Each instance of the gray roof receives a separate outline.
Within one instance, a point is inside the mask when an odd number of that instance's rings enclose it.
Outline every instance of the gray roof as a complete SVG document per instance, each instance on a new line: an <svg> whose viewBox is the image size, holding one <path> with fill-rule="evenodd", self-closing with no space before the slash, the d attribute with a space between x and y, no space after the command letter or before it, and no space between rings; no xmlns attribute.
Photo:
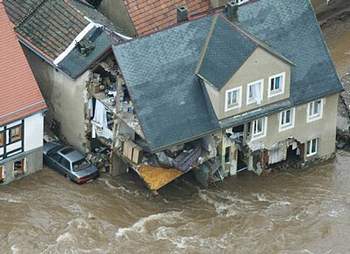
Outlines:
<svg viewBox="0 0 350 254"><path fill-rule="evenodd" d="M264 42L274 50L293 62L295 66L292 69L291 98L295 104L302 104L311 100L342 91L342 86L340 82L326 45L320 28L314 12L309 0L295 0L291 1L271 0L260 0L244 6L238 10L238 19L241 26L260 40Z"/></svg>
<svg viewBox="0 0 350 254"><path fill-rule="evenodd" d="M203 57L198 72L199 75L220 90L229 80L233 75L242 65L258 46L256 43L242 33L230 22L220 15L215 17L213 21L212 28L208 36L208 43L203 47L204 51Z"/></svg>
<svg viewBox="0 0 350 254"><path fill-rule="evenodd" d="M109 50L111 49L111 39L105 30L101 27L97 28L96 27L90 31L84 38L86 41L90 41L93 45L94 49L90 53L86 55L80 53L78 47L76 47L58 64L58 68L60 69L72 78L75 79L77 78L89 68L92 64Z"/></svg>
<svg viewBox="0 0 350 254"><path fill-rule="evenodd" d="M212 118L203 95L203 87L194 73L199 59L203 44L207 37L213 17L205 17L205 18L184 24L147 37L142 38L123 44L114 47L115 54L125 79L139 119L149 146L152 151L170 145L191 139L200 135L204 135L219 127L217 120Z"/></svg>
<svg viewBox="0 0 350 254"><path fill-rule="evenodd" d="M243 34L236 31L236 27L229 27L224 19L219 18L213 30L215 15L183 24L146 37L142 38L114 47L114 51L134 103L136 112L151 150L158 150L174 144L187 141L218 129L220 125L207 102L207 96L203 91L196 77L196 66L200 65L199 72L215 85L221 86L230 74L234 72L256 46ZM260 0L241 6L238 11L238 26L246 31L260 41L279 56L293 63L292 69L291 92L290 102L264 109L264 115L274 112L278 109L308 102L312 100L342 91L342 87L337 75L309 0L295 0L291 1L271 0ZM227 63L231 55L236 56L227 68L215 70L215 63ZM242 52L238 52L230 40L233 40L240 45ZM208 58L202 58L201 52L205 52ZM203 49L209 45L207 52ZM219 47L224 50L214 50ZM231 121L227 118L225 124ZM237 122L232 119L231 124ZM212 74L210 67L214 70Z"/></svg>

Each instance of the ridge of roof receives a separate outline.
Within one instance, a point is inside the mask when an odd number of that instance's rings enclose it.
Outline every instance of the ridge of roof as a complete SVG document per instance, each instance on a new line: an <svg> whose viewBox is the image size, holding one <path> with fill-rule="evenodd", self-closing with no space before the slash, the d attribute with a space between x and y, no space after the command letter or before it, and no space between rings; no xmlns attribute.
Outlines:
<svg viewBox="0 0 350 254"><path fill-rule="evenodd" d="M261 48L271 54L283 61L291 65L294 65L290 60L275 51L271 48L265 43L256 38L251 34L238 25L239 23L228 20L225 15L219 13L214 15L215 19L213 21L212 27L210 31L206 42L203 47L202 53L195 72L196 75L203 79L217 90L220 90L226 83L238 70L240 66L244 64L245 60L251 55L252 51L246 52L247 55L245 57L241 58L239 63L228 62L225 64L229 65L231 64L235 66L232 71L233 72L226 71L226 81L216 79L214 82L213 77L209 72L208 74L209 69L202 64L206 64L206 57L214 57L208 53L209 47L214 39L213 36L222 36L222 34L214 34L214 30L219 29L217 26L223 25L220 21L218 24L218 19L228 25L232 28L232 33L238 33L242 35L242 39L236 38L237 42L242 44L241 47L244 48L244 44L241 39L247 40L248 40L256 46ZM222 42L228 45L232 43L231 39L228 41L222 40ZM218 46L217 51L224 50L219 47ZM210 63L212 61L207 59ZM219 54L215 54L215 58L216 56Z"/></svg>
<svg viewBox="0 0 350 254"><path fill-rule="evenodd" d="M281 54L277 52L273 49L266 43L258 39L252 34L250 33L240 26L239 27L239 22L232 22L229 20L228 20L226 16L222 14L218 14L231 25L233 26L240 32L246 36L255 43L259 46L267 51L272 54L284 61L292 65L296 65L293 62ZM249 3L244 3L247 4Z"/></svg>

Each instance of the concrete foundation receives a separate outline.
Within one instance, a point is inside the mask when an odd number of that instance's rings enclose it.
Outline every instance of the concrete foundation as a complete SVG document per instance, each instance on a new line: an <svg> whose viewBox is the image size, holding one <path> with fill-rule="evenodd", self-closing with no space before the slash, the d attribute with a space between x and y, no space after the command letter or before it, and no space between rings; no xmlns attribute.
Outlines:
<svg viewBox="0 0 350 254"><path fill-rule="evenodd" d="M43 152L42 148L39 148L23 154L19 154L18 156L15 156L3 161L0 163L0 167L2 170L2 179L0 183L1 184L7 184L15 180L17 180L40 170L43 168ZM16 175L14 169L14 163L17 161L22 161L23 159L24 165L24 170L23 174Z"/></svg>

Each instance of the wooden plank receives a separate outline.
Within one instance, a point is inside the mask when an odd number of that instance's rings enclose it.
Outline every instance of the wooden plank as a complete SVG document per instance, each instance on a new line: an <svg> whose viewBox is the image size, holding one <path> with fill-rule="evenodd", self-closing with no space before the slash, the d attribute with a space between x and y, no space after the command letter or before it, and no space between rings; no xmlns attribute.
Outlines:
<svg viewBox="0 0 350 254"><path fill-rule="evenodd" d="M160 189L173 181L177 178L184 174L184 173L176 169L172 168L167 168L155 167L147 165L141 165L139 169L138 168L138 173L142 179L143 179L147 186L151 191L156 191Z"/></svg>

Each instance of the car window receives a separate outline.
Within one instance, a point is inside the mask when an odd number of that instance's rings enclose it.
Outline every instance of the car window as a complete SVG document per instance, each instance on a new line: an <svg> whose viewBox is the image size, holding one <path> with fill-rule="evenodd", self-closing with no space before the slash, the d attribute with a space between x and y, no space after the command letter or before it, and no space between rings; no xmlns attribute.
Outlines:
<svg viewBox="0 0 350 254"><path fill-rule="evenodd" d="M77 172L86 168L90 165L88 161L86 159L82 159L78 161L73 163L73 171L76 172Z"/></svg>
<svg viewBox="0 0 350 254"><path fill-rule="evenodd" d="M65 167L65 168L70 170L71 169L70 164L70 162L66 159L62 157L60 164Z"/></svg>
<svg viewBox="0 0 350 254"><path fill-rule="evenodd" d="M56 153L52 155L51 158L57 162L60 163L63 158L62 156Z"/></svg>
<svg viewBox="0 0 350 254"><path fill-rule="evenodd" d="M59 145L59 146L52 148L48 153L48 155L51 155L55 153L62 148L62 145Z"/></svg>

